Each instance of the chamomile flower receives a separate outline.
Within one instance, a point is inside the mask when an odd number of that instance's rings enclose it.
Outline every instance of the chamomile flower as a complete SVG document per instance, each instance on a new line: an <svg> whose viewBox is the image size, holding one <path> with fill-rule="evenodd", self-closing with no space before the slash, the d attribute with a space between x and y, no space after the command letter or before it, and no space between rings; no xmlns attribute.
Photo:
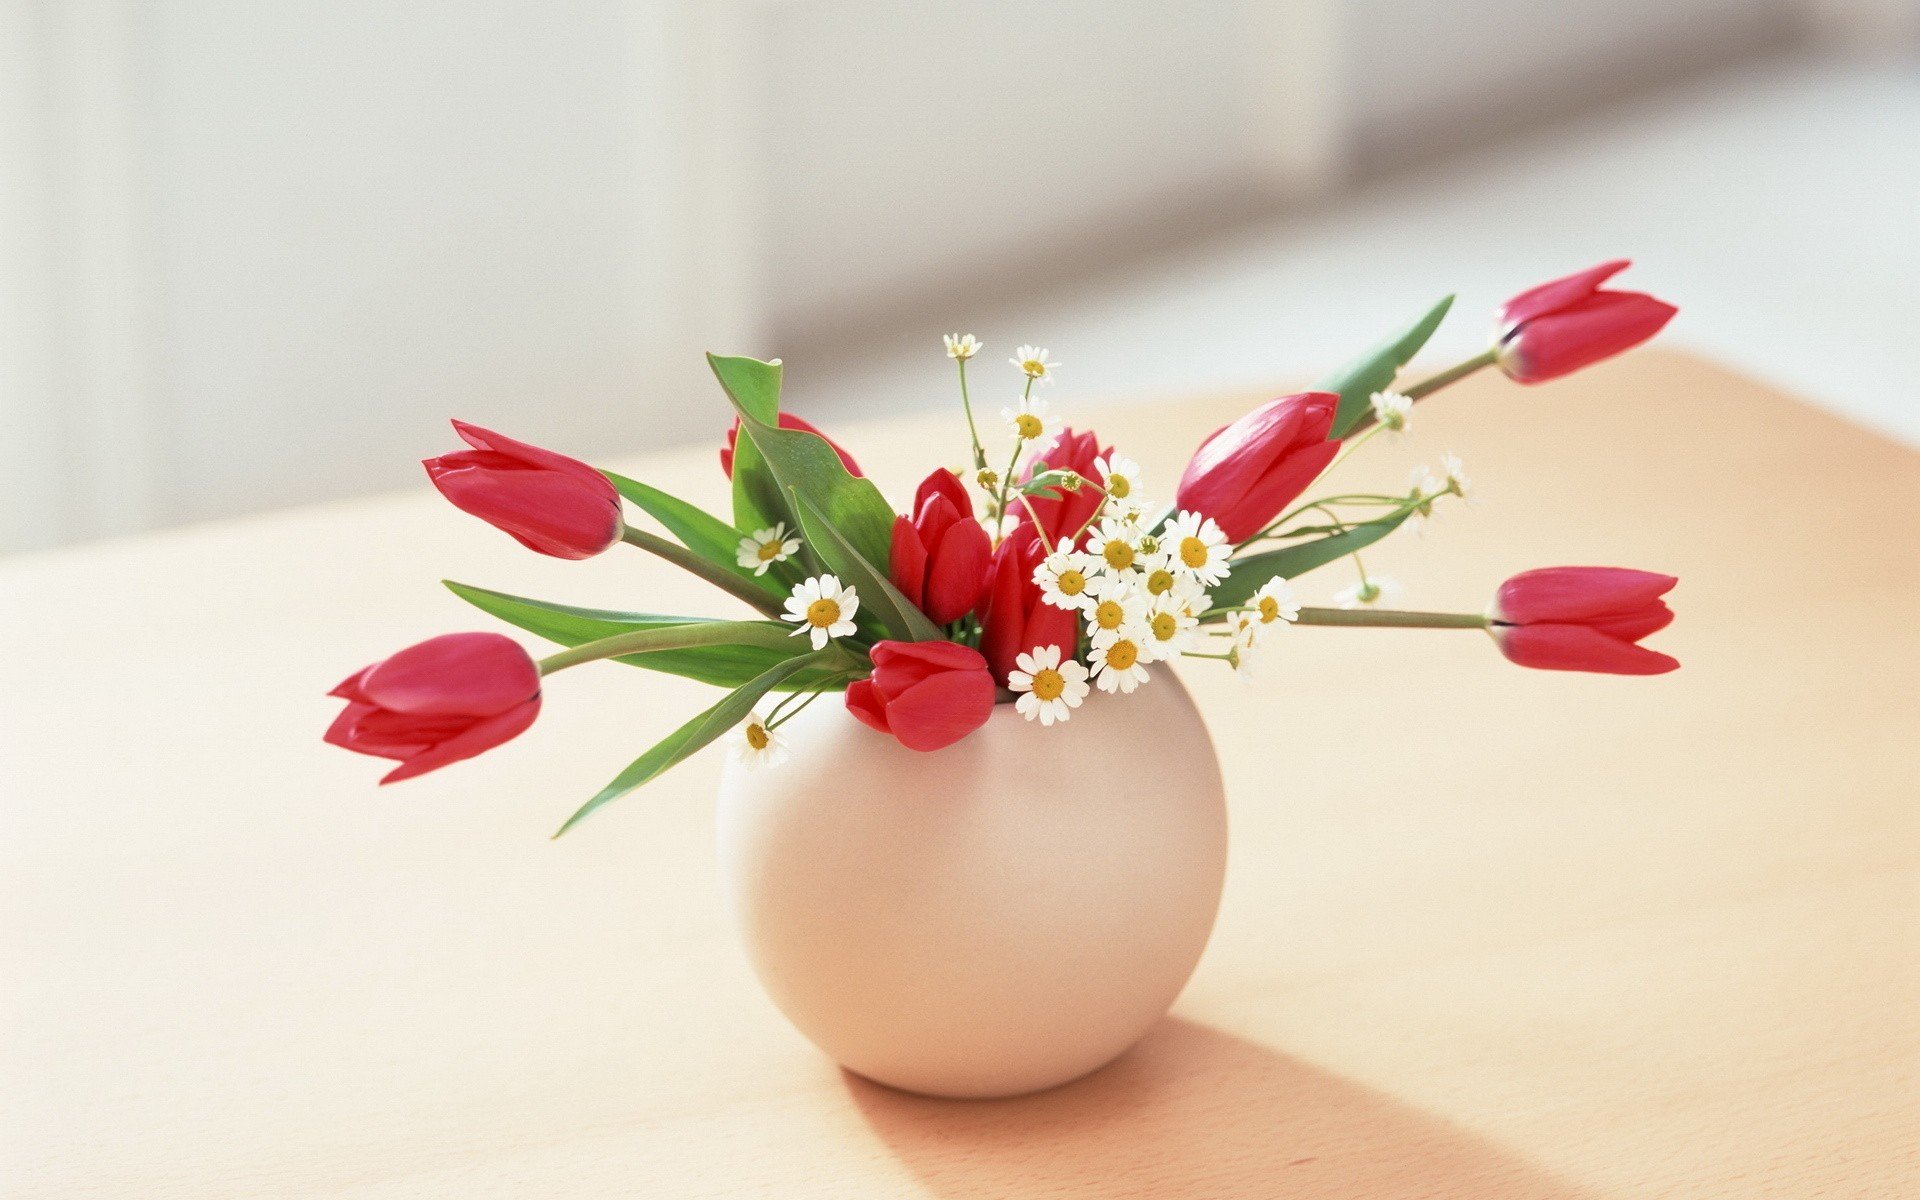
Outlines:
<svg viewBox="0 0 1920 1200"><path fill-rule="evenodd" d="M1375 392L1370 399L1370 404L1376 419L1391 437L1396 437L1409 428L1413 400L1405 395L1390 391Z"/></svg>
<svg viewBox="0 0 1920 1200"><path fill-rule="evenodd" d="M1095 685L1105 692L1132 693L1139 685L1151 679L1145 665L1150 659L1146 630L1138 626L1124 625L1114 630L1102 630L1092 638L1090 658L1093 664L1092 674Z"/></svg>
<svg viewBox="0 0 1920 1200"><path fill-rule="evenodd" d="M738 544L736 560L740 567L752 570L755 575L764 575L770 567L791 558L801 547L801 539L788 535L783 521L770 528L757 530L751 536L742 538Z"/></svg>
<svg viewBox="0 0 1920 1200"><path fill-rule="evenodd" d="M1016 405L1002 408L1002 416L1016 437L1024 441L1035 441L1057 430L1059 422L1048 415L1048 401L1039 397L1022 397Z"/></svg>
<svg viewBox="0 0 1920 1200"><path fill-rule="evenodd" d="M1059 550L1050 555L1035 568L1033 580L1041 589L1043 600L1061 609L1080 610L1091 604L1099 590L1099 577L1091 559L1085 554L1068 550Z"/></svg>
<svg viewBox="0 0 1920 1200"><path fill-rule="evenodd" d="M1190 602L1204 596L1204 588L1197 580L1183 570L1176 569L1170 552L1163 548L1152 554L1143 556L1139 562L1139 585L1149 598L1171 594L1176 595Z"/></svg>
<svg viewBox="0 0 1920 1200"><path fill-rule="evenodd" d="M1107 576L1099 585L1099 594L1086 610L1087 625L1090 637L1117 630L1125 626L1139 624L1145 618L1146 604L1141 594L1133 585L1131 577Z"/></svg>
<svg viewBox="0 0 1920 1200"><path fill-rule="evenodd" d="M1192 511L1182 511L1170 522L1162 539L1169 555L1168 564L1175 572L1188 574L1205 586L1211 587L1227 576L1231 569L1227 560L1233 548L1227 544L1226 536L1214 520Z"/></svg>
<svg viewBox="0 0 1920 1200"><path fill-rule="evenodd" d="M1144 531L1136 522L1123 515L1113 515L1101 519L1089 536L1086 553L1111 574L1133 571L1143 557L1141 547Z"/></svg>
<svg viewBox="0 0 1920 1200"><path fill-rule="evenodd" d="M1440 456L1445 486L1451 493L1471 503L1472 484L1470 479L1464 472L1462 461L1457 455L1449 452Z"/></svg>
<svg viewBox="0 0 1920 1200"><path fill-rule="evenodd" d="M970 334L952 334L942 335L947 355L950 359L965 360L972 358L983 347L975 336Z"/></svg>
<svg viewBox="0 0 1920 1200"><path fill-rule="evenodd" d="M1430 467L1423 464L1410 469L1408 476L1408 484L1410 491L1420 498L1431 498L1446 491L1446 484L1440 477L1436 476Z"/></svg>
<svg viewBox="0 0 1920 1200"><path fill-rule="evenodd" d="M732 741L731 752L734 760L752 767L771 767L781 765L789 756L789 747L784 737L768 726L758 712L750 714Z"/></svg>
<svg viewBox="0 0 1920 1200"><path fill-rule="evenodd" d="M1103 486L1109 501L1128 511L1137 510L1140 506L1138 492L1141 468L1132 460L1115 454L1096 458L1093 465L1104 482Z"/></svg>
<svg viewBox="0 0 1920 1200"><path fill-rule="evenodd" d="M1341 609L1352 609L1374 605L1382 601L1395 599L1404 592L1403 586L1395 580L1385 576L1374 575L1335 594L1334 601Z"/></svg>
<svg viewBox="0 0 1920 1200"><path fill-rule="evenodd" d="M1049 350L1029 345L1022 345L1016 349L1015 355L1010 361L1030 378L1036 381L1050 383L1053 379L1053 372L1062 364L1048 361Z"/></svg>
<svg viewBox="0 0 1920 1200"><path fill-rule="evenodd" d="M1008 687L1018 695L1014 707L1026 720L1038 720L1044 727L1069 719L1073 708L1079 707L1089 693L1087 667L1072 658L1062 661L1059 646L1038 646L1029 652L1016 655L1016 669L1008 674Z"/></svg>
<svg viewBox="0 0 1920 1200"><path fill-rule="evenodd" d="M1144 622L1150 658L1157 661L1174 657L1191 646L1198 621L1192 600L1173 591L1151 598L1146 605Z"/></svg>
<svg viewBox="0 0 1920 1200"><path fill-rule="evenodd" d="M1232 640L1229 652L1230 663L1237 677L1247 681L1255 678L1261 670L1266 651L1259 622L1250 614L1238 613L1230 615L1228 625Z"/></svg>
<svg viewBox="0 0 1920 1200"><path fill-rule="evenodd" d="M1246 615L1258 626L1265 628L1296 621L1300 611L1300 605L1289 584L1283 579L1275 577L1265 584L1248 599L1247 606L1251 611Z"/></svg>
<svg viewBox="0 0 1920 1200"><path fill-rule="evenodd" d="M835 575L824 574L802 581L785 602L785 618L798 626L791 636L807 633L815 650L823 649L830 639L853 634L857 630L853 618L858 611L859 601L854 586L843 587Z"/></svg>

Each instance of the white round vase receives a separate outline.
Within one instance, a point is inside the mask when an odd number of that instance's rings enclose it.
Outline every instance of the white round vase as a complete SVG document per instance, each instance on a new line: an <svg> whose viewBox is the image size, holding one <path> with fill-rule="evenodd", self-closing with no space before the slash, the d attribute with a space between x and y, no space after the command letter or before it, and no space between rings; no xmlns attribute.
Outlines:
<svg viewBox="0 0 1920 1200"><path fill-rule="evenodd" d="M719 850L723 882L754 968L774 1001L800 1031L851 1072L900 1089L947 1097L1003 1097L1057 1086L1097 1069L1129 1048L1165 1014L1191 974L1214 924L1225 868L1226 822L1222 782L1213 746L1192 700L1171 671L1159 668L1153 681L1127 697L1094 692L1066 723L1044 728L1000 704L984 727L946 750L920 754L857 722L834 696L823 697L782 728L792 758L772 769L728 762L719 793Z"/></svg>

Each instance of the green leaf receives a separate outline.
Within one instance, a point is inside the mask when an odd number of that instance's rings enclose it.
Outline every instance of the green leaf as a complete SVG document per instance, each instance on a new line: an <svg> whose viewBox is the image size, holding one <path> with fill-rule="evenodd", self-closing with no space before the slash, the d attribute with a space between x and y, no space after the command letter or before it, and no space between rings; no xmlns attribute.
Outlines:
<svg viewBox="0 0 1920 1200"><path fill-rule="evenodd" d="M643 630L714 624L742 624L687 617L593 609L548 603L445 580L448 589L476 607L515 626L568 648L606 637ZM727 688L736 688L781 663L810 653L806 639L792 636L785 644L750 645L738 644L654 651L629 655L612 660ZM828 672L810 671L787 682L787 688L800 689L816 685L828 676Z"/></svg>
<svg viewBox="0 0 1920 1200"><path fill-rule="evenodd" d="M734 448L732 484L732 501L735 526L749 530L768 527L782 520L796 528L798 521L786 505L785 497L758 447L747 437L737 437ZM781 364L740 357L709 355L709 365L742 418L743 428L749 417L762 424L777 425L782 373Z"/></svg>
<svg viewBox="0 0 1920 1200"><path fill-rule="evenodd" d="M748 681L645 752L572 815L553 836L557 838L601 806L649 782L738 724L770 690L793 675L824 660L832 652L832 648L782 662Z"/></svg>
<svg viewBox="0 0 1920 1200"><path fill-rule="evenodd" d="M1427 342L1445 317L1454 299L1451 294L1434 305L1407 329L1341 369L1321 379L1316 390L1337 392L1340 398L1330 435L1332 439L1344 438L1368 412L1372 395L1389 387L1397 374Z"/></svg>
<svg viewBox="0 0 1920 1200"><path fill-rule="evenodd" d="M1345 531L1302 544L1232 560L1232 573L1210 592L1211 602L1215 607L1234 607L1242 605L1264 584L1274 578L1291 579L1365 548L1384 538L1407 519L1409 512L1398 512L1391 516L1355 525Z"/></svg>
<svg viewBox="0 0 1920 1200"><path fill-rule="evenodd" d="M871 616L882 632L904 641L940 640L942 636L938 628L891 583L888 577L846 540L839 531L802 492L793 493L794 508L801 521L803 531L824 563L845 583L855 588L860 601L859 618Z"/></svg>
<svg viewBox="0 0 1920 1200"><path fill-rule="evenodd" d="M737 558L739 542L745 534L699 508L641 482L604 470L603 474L621 495L654 518L689 550L776 598L783 598L792 588L773 576L785 564L778 564L767 574L757 575L750 569L740 567Z"/></svg>
<svg viewBox="0 0 1920 1200"><path fill-rule="evenodd" d="M831 444L817 434L777 427L778 366L747 359L727 359L708 356L742 419L740 444L751 442L762 464L776 482L779 495L768 497L757 483L749 489L748 500L753 507L783 513L797 526L798 516L791 498L795 494L805 497L853 548L884 574L889 566L893 511L872 481L852 476ZM735 445L736 519L740 514L742 469L739 448Z"/></svg>

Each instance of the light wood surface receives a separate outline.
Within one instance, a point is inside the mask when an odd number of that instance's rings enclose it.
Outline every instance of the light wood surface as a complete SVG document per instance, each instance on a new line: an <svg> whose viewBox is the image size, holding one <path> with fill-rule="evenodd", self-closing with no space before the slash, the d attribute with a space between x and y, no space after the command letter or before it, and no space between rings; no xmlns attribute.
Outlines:
<svg viewBox="0 0 1920 1200"><path fill-rule="evenodd" d="M535 730L483 759L380 791L380 765L321 745L329 687L355 666L437 631L494 627L433 583L439 575L577 603L720 614L726 599L625 548L585 565L535 558L425 490L0 563L0 1194L11 1198L680 1196L1809 1197L1920 1195L1920 553L1920 457L1713 367L1647 352L1538 390L1480 378L1422 406L1408 442L1373 446L1343 473L1396 486L1414 460L1460 451L1485 498L1370 556L1421 607L1479 607L1501 578L1532 565L1603 563L1676 572L1678 623L1653 641L1686 664L1663 679L1621 679L1521 671L1473 632L1294 630L1262 695L1197 664L1183 671L1208 717L1226 770L1234 828L1229 879L1217 935L1171 1020L1119 1064L1054 1094L973 1105L911 1098L844 1076L783 1024L747 971L715 894L711 751L552 844L545 837L579 800L699 703L705 689L611 664L558 676ZM1063 383L1052 397L1138 457L1163 495L1188 447L1255 396L1096 412ZM937 445L960 457L955 419L836 430L896 498L907 494ZM709 448L625 463L637 477L716 506L723 491ZM1348 582L1336 567L1305 582L1315 599Z"/></svg>

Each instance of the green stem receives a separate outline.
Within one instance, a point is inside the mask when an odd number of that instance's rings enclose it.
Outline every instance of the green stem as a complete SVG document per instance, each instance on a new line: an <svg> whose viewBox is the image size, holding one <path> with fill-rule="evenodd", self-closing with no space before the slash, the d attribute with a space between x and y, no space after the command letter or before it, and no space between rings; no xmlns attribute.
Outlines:
<svg viewBox="0 0 1920 1200"><path fill-rule="evenodd" d="M987 465L981 440L977 428L973 411L971 407L966 377L966 358L957 358L959 381L965 415L971 439L976 471L985 469Z"/></svg>
<svg viewBox="0 0 1920 1200"><path fill-rule="evenodd" d="M654 554L702 578L742 600L763 614L777 618L783 613L780 601L752 582L680 545L652 533L628 526L623 533L623 541Z"/></svg>
<svg viewBox="0 0 1920 1200"><path fill-rule="evenodd" d="M1478 371L1497 362L1497 348L1490 348L1484 352L1436 374L1406 389L1402 394L1413 400L1418 400Z"/></svg>
<svg viewBox="0 0 1920 1200"><path fill-rule="evenodd" d="M684 624L635 630L585 642L542 659L537 665L542 676L588 662L635 654L712 645L754 646L767 649L789 649L791 632L785 626L771 622L694 621Z"/></svg>
<svg viewBox="0 0 1920 1200"><path fill-rule="evenodd" d="M1353 609L1301 608L1296 624L1308 625L1363 627L1456 628L1484 629L1491 625L1491 617L1477 613L1439 613L1391 610Z"/></svg>

